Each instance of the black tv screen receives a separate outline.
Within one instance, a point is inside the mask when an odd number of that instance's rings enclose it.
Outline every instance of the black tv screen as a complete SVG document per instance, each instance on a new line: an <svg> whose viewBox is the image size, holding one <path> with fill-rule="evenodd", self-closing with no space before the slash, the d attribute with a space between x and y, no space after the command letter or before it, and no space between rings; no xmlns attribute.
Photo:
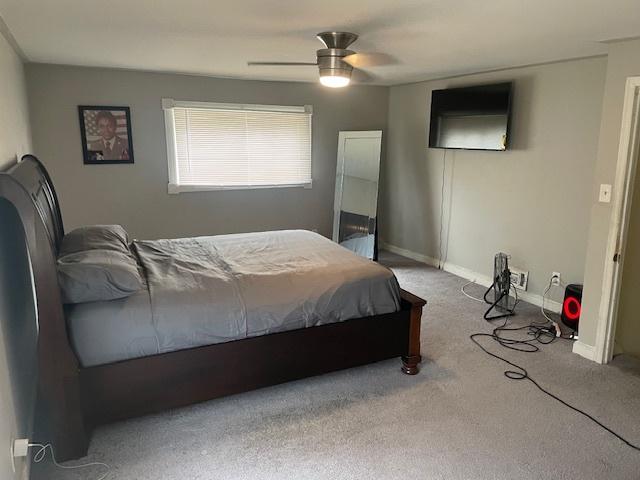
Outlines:
<svg viewBox="0 0 640 480"><path fill-rule="evenodd" d="M487 150L504 150L508 148L512 86L511 82L497 84L438 90L432 91L431 112L429 134L429 147L434 148Z"/></svg>

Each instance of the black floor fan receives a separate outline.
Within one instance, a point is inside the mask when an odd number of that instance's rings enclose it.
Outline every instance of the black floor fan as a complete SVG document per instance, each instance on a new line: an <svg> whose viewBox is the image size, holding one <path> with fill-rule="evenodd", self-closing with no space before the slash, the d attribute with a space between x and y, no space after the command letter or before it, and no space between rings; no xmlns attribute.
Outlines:
<svg viewBox="0 0 640 480"><path fill-rule="evenodd" d="M510 296L511 284L511 274L508 264L509 255L502 253L497 253L494 258L494 281L484 294L484 301L490 305L484 315L485 320L491 320L511 316L515 314L515 308L517 301ZM493 293L493 300L488 299L492 291Z"/></svg>

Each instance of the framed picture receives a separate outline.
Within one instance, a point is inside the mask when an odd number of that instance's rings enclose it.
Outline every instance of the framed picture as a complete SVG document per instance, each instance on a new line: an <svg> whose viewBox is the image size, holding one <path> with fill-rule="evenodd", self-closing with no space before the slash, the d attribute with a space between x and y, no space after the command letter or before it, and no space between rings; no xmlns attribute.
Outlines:
<svg viewBox="0 0 640 480"><path fill-rule="evenodd" d="M129 107L103 106L82 106L78 107L82 142L84 164L105 164L134 163L131 128L130 111Z"/></svg>

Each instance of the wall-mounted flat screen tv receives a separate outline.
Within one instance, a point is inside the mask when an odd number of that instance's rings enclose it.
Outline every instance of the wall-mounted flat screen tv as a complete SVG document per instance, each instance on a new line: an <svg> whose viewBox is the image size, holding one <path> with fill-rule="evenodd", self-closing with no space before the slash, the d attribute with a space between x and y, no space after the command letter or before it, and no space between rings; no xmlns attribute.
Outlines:
<svg viewBox="0 0 640 480"><path fill-rule="evenodd" d="M488 150L507 150L509 142L509 128L511 112L512 82L496 84L438 90L432 91L431 112L429 134L429 147L434 148Z"/></svg>

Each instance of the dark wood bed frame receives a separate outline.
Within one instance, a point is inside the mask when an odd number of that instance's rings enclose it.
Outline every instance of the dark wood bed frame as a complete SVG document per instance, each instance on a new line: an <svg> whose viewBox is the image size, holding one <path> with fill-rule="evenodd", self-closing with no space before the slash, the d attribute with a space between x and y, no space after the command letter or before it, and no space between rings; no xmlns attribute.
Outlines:
<svg viewBox="0 0 640 480"><path fill-rule="evenodd" d="M64 230L57 196L47 171L36 157L28 155L0 175L0 196L12 203L21 219L32 267L39 325L38 344L38 394L42 417L46 419L44 433L53 445L58 461L86 456L91 432L96 425L177 407L280 383L395 357L402 357L402 371L410 375L417 374L420 357L420 333L422 309L426 301L406 291L401 292L401 310L397 312L184 350L86 368L81 366L70 344L57 277L56 258Z"/></svg>

